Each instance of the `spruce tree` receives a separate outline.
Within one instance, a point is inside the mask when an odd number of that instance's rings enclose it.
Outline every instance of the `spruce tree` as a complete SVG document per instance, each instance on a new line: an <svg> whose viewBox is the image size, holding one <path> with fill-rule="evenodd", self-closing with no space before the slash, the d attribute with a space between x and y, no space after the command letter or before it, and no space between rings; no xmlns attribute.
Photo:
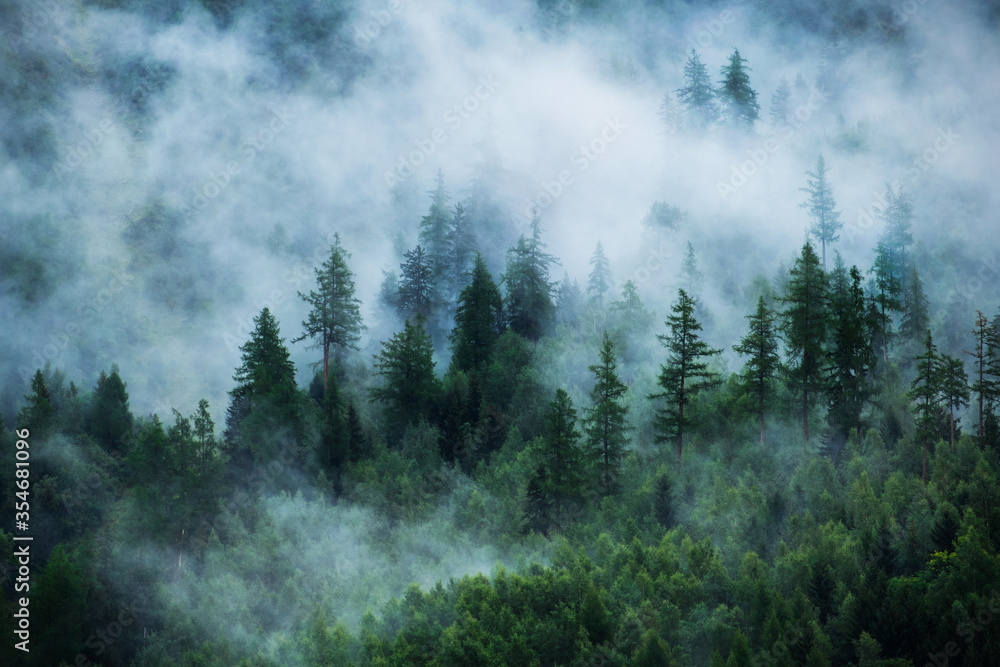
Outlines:
<svg viewBox="0 0 1000 667"><path fill-rule="evenodd" d="M881 344L883 355L883 361L887 361L889 344L893 336L893 314L902 311L902 303L900 299L902 292L902 285L899 278L895 275L889 250L887 245L880 241L877 246L875 263L869 272L874 274L874 293L872 299L877 310L877 336Z"/></svg>
<svg viewBox="0 0 1000 667"><path fill-rule="evenodd" d="M490 360L501 332L499 326L498 318L502 313L502 298L498 287L492 277L481 254L477 252L470 284L461 291L455 316L455 327L449 336L452 343L452 364L455 369L467 372L480 368Z"/></svg>
<svg viewBox="0 0 1000 667"><path fill-rule="evenodd" d="M18 413L16 421L17 428L27 428L29 432L37 437L47 433L54 425L56 413L51 400L51 395L46 385L46 381L41 369L37 369L31 381L31 393L24 397L26 403Z"/></svg>
<svg viewBox="0 0 1000 667"><path fill-rule="evenodd" d="M885 223L883 229L878 239L879 245L884 247L885 259L884 269L898 286L900 294L904 294L906 289L905 281L909 270L909 247L913 244L912 228L913 206L909 197L900 186L896 187L886 185L885 204L877 216Z"/></svg>
<svg viewBox="0 0 1000 667"><path fill-rule="evenodd" d="M605 495L610 495L615 489L621 462L628 439L628 432L632 430L627 420L628 407L622 402L628 387L618 378L614 346L606 331L603 336L599 363L588 367L595 377L595 383L590 395L594 405L586 412L585 429L587 437L587 456L592 467L597 473L597 480Z"/></svg>
<svg viewBox="0 0 1000 667"><path fill-rule="evenodd" d="M127 437L132 428L133 416L129 409L129 397L117 365L113 365L111 373L107 375L102 371L94 388L89 420L90 432L97 441L110 451L122 451Z"/></svg>
<svg viewBox="0 0 1000 667"><path fill-rule="evenodd" d="M778 337L776 326L777 315L767 307L763 295L758 300L757 311L753 314L746 317L750 322L748 334L732 349L739 354L750 357L745 366L741 375L742 391L752 396L756 405L760 428L760 443L764 444L764 421L767 405L775 390L775 381L781 368Z"/></svg>
<svg viewBox="0 0 1000 667"><path fill-rule="evenodd" d="M374 359L374 373L382 378L382 385L369 389L370 400L385 404L388 418L397 435L401 433L407 424L428 416L437 397L439 384L434 372L433 349L430 338L424 329L422 321L418 318L415 324L407 320L402 331L397 333L389 340L382 343L383 349Z"/></svg>
<svg viewBox="0 0 1000 667"><path fill-rule="evenodd" d="M936 432L936 409L940 402L941 370L941 360L937 353L930 330L927 330L924 341L924 352L916 357L916 376L911 384L910 399L916 401L915 411L917 415L916 422L916 437L921 441L923 449L922 480L926 483L926 469L928 442Z"/></svg>
<svg viewBox="0 0 1000 667"><path fill-rule="evenodd" d="M356 298L354 278L345 261L351 256L341 247L339 234L337 234L328 259L316 270L317 290L310 291L308 295L299 292L299 297L313 307L302 325L305 332L291 342L298 342L308 338L316 339L315 345L323 350L323 376L324 388L328 387L330 349L335 346L338 353L345 348L358 349L357 343L364 328L360 311L360 300Z"/></svg>
<svg viewBox="0 0 1000 667"><path fill-rule="evenodd" d="M545 470L545 478L541 488L548 502L553 509L557 526L562 527L566 522L566 510L581 503L584 477L584 455L578 443L581 434L576 429L577 413L567 392L561 388L556 391L545 418L545 429L541 441L541 460Z"/></svg>
<svg viewBox="0 0 1000 667"><path fill-rule="evenodd" d="M900 334L907 340L915 340L922 332L926 331L930 324L930 319L928 309L928 301L916 266L911 266L907 278L901 304L902 316L900 327Z"/></svg>
<svg viewBox="0 0 1000 667"><path fill-rule="evenodd" d="M968 375L961 359L942 354L940 360L941 380L940 387L942 399L949 409L950 443L953 450L955 443L955 428L957 421L954 410L968 406L971 394L968 382Z"/></svg>
<svg viewBox="0 0 1000 667"><path fill-rule="evenodd" d="M443 173L440 169L436 177L436 189L428 193L431 197L431 204L428 214L422 218L419 227L419 236L418 243L423 249L431 266L432 280L435 285L439 285L446 277L449 272L449 238L453 222L453 218L447 204L449 198L445 189Z"/></svg>
<svg viewBox="0 0 1000 667"><path fill-rule="evenodd" d="M684 68L684 86L676 91L678 100L684 107L690 121L694 124L704 127L716 120L719 113L716 101L716 97L707 68L701 61L693 48Z"/></svg>
<svg viewBox="0 0 1000 667"><path fill-rule="evenodd" d="M549 278L550 266L559 262L544 251L545 246L541 239L540 219L535 211L532 221L532 234L529 239L522 235L514 248L508 250L505 271L501 281L505 289L504 301L506 320L512 330L534 342L549 331L553 322L555 307L552 299L554 290Z"/></svg>
<svg viewBox="0 0 1000 667"><path fill-rule="evenodd" d="M771 123L776 127L781 127L787 122L787 118L791 111L791 88L787 79L783 76L779 82L778 86L772 95L770 103L769 112Z"/></svg>
<svg viewBox="0 0 1000 667"><path fill-rule="evenodd" d="M829 415L830 421L838 425L846 435L852 428L856 428L859 444L862 437L861 413L865 403L871 397L872 389L868 378L874 369L876 361L867 324L866 303L863 289L861 285L862 276L857 267L851 267L849 273L844 270L842 260L838 252L837 263L832 279L830 317L832 332L829 356L828 383Z"/></svg>
<svg viewBox="0 0 1000 667"><path fill-rule="evenodd" d="M844 224L840 221L840 212L836 210L836 204L832 193L832 189L827 179L828 169L821 154L817 160L814 171L807 171L807 186L799 189L807 193L808 199L799 206L807 210L812 220L809 232L821 245L822 251L822 266L826 271L826 252L827 244L831 244L839 240L839 233Z"/></svg>
<svg viewBox="0 0 1000 667"><path fill-rule="evenodd" d="M678 299L665 323L669 329L669 334L656 336L668 351L667 363L662 365L658 380L661 392L649 395L650 399L665 399L665 406L657 408L654 423L657 443L673 440L676 444L676 471L680 471L684 431L691 424L689 415L685 415L685 409L696 394L708 387L718 384L717 374L709 370L708 363L704 359L720 353L720 350L710 348L697 334L703 327L694 317L695 301L682 288L678 293Z"/></svg>
<svg viewBox="0 0 1000 667"><path fill-rule="evenodd" d="M458 202L452 211L450 228L447 241L448 251L448 282L453 294L457 294L467 286L477 253L476 242L467 213L463 204Z"/></svg>
<svg viewBox="0 0 1000 667"><path fill-rule="evenodd" d="M748 61L740 55L737 48L730 56L728 64L722 67L720 84L718 95L722 102L724 112L733 120L745 126L752 126L759 116L759 105L757 101L757 94L750 85L748 72L752 70L745 65Z"/></svg>
<svg viewBox="0 0 1000 667"><path fill-rule="evenodd" d="M556 322L562 324L568 324L575 327L579 324L581 307L584 300L583 291L576 279L571 279L567 271L562 279L555 288L554 301L556 312Z"/></svg>
<svg viewBox="0 0 1000 667"><path fill-rule="evenodd" d="M807 242L791 270L787 294L781 301L786 306L782 314L782 330L788 358L788 383L800 393L804 434L805 440L809 442L809 410L826 386L825 378L826 356L825 344L827 332L828 305L827 280L813 247Z"/></svg>
<svg viewBox="0 0 1000 667"><path fill-rule="evenodd" d="M191 418L193 425L193 436L195 440L197 457L202 461L208 461L215 457L217 446L215 438L215 425L209 411L209 402L205 399L199 399L198 408Z"/></svg>
<svg viewBox="0 0 1000 667"><path fill-rule="evenodd" d="M602 310L604 306L604 296L611 286L612 280L609 261L605 255L603 249L601 242L599 240L593 255L590 260L591 269L588 280L587 293L592 300L596 301Z"/></svg>
<svg viewBox="0 0 1000 667"><path fill-rule="evenodd" d="M964 352L974 358L974 381L970 390L976 393L979 417L978 436L981 450L985 447L985 430L986 420L993 413L994 404L1000 395L1000 332L995 325L991 323L981 311L977 311L977 318L972 332L975 337L975 347L973 352Z"/></svg>
<svg viewBox="0 0 1000 667"><path fill-rule="evenodd" d="M405 260L401 267L401 276L396 301L397 311L402 319L412 319L419 316L425 319L430 318L436 304L434 265L422 246L418 244L414 249L405 253Z"/></svg>

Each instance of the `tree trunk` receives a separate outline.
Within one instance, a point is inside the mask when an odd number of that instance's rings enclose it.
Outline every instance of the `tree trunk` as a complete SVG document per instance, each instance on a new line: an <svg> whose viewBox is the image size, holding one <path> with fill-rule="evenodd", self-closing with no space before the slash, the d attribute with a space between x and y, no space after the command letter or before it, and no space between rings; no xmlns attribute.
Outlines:
<svg viewBox="0 0 1000 667"><path fill-rule="evenodd" d="M927 442L926 437L923 442L923 458L922 481L926 485L926 478L927 456Z"/></svg>
<svg viewBox="0 0 1000 667"><path fill-rule="evenodd" d="M683 444L682 438L683 426L682 428L683 418L683 400L679 406L678 432L677 437L676 471L676 474L679 475L681 467L682 444Z"/></svg>
<svg viewBox="0 0 1000 667"><path fill-rule="evenodd" d="M950 412L950 442L952 450L954 451L955 445L955 427L954 408L954 404L950 402L949 406Z"/></svg>
<svg viewBox="0 0 1000 667"><path fill-rule="evenodd" d="M323 357L324 369L324 399L328 388L328 376L329 354L330 342L324 339L323 347L324 359Z"/></svg>
<svg viewBox="0 0 1000 667"><path fill-rule="evenodd" d="M809 433L808 410L808 390L807 388L803 390L803 415L804 433L805 439L808 444L809 441Z"/></svg>

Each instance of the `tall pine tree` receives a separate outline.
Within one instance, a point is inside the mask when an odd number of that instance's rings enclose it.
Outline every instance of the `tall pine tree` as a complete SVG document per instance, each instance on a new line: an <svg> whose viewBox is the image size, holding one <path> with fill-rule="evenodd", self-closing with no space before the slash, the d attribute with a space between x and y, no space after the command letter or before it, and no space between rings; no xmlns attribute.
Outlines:
<svg viewBox="0 0 1000 667"><path fill-rule="evenodd" d="M740 55L738 49L734 49L727 64L722 67L721 72L722 78L718 92L718 96L721 100L724 113L734 122L746 127L751 127L758 118L760 109L757 99L757 94L750 85L749 76L750 68L746 66L747 60Z"/></svg>
<svg viewBox="0 0 1000 667"><path fill-rule="evenodd" d="M697 126L704 127L718 119L719 111L716 102L716 97L707 68L701 61L699 56L693 48L684 68L684 86L676 91L678 100L684 107L690 123Z"/></svg>
<svg viewBox="0 0 1000 667"><path fill-rule="evenodd" d="M654 423L657 442L666 442L672 440L676 443L676 471L680 471L684 431L691 424L689 415L685 415L685 409L695 395L707 387L718 384L718 375L710 370L706 358L718 354L722 351L713 349L700 339L698 332L702 330L701 324L694 317L695 301L683 289L678 291L678 299L666 321L670 334L657 336L668 352L667 362L661 366L658 384L663 391L650 395L650 399L665 399L665 406L657 408Z"/></svg>
<svg viewBox="0 0 1000 667"><path fill-rule="evenodd" d="M498 287L494 281L483 257L477 251L473 270L471 283L463 289L459 298L455 319L455 326L450 337L452 344L452 364L454 368L467 372L480 368L490 361L501 332L499 319L502 315L502 298Z"/></svg>
<svg viewBox="0 0 1000 667"><path fill-rule="evenodd" d="M832 332L829 356L828 385L829 415L830 421L839 426L845 435L854 427L860 444L862 436L861 411L872 392L869 378L874 369L876 361L866 320L866 301L861 283L862 277L857 267L851 267L849 274L844 268L839 252L832 280L830 317Z"/></svg>
<svg viewBox="0 0 1000 667"><path fill-rule="evenodd" d="M578 443L581 434L576 429L577 413L567 392L561 388L556 391L545 418L545 429L541 441L541 460L545 472L544 481L540 482L542 491L546 497L549 505L553 508L557 527L562 528L568 521L568 509L579 506L583 499L582 494L584 475L584 455Z"/></svg>
<svg viewBox="0 0 1000 667"><path fill-rule="evenodd" d="M776 379L781 368L778 337L776 326L777 317L767 306L762 295L758 300L757 311L753 314L746 317L750 322L748 334L732 349L739 354L750 357L745 366L741 375L742 391L752 396L756 405L760 429L760 443L764 445L765 414L769 399L774 395Z"/></svg>
<svg viewBox="0 0 1000 667"><path fill-rule="evenodd" d="M550 267L559 262L551 255L547 254L541 236L540 220L536 209L532 221L532 236L528 238L522 235L514 248L508 250L506 266L502 279L506 294L504 300L506 319L511 329L532 341L536 341L550 330L554 319L553 286L549 278Z"/></svg>
<svg viewBox="0 0 1000 667"><path fill-rule="evenodd" d="M604 253L603 246L599 240L593 255L590 260L591 269L588 280L587 292L591 299L596 302L603 311L604 303L604 296L610 288L612 283L610 267L610 263Z"/></svg>
<svg viewBox="0 0 1000 667"><path fill-rule="evenodd" d="M396 434L401 434L408 423L414 423L429 415L438 395L439 383L434 373L433 348L430 338L424 329L422 321L418 318L415 324L407 320L402 331L397 333L388 341L382 343L383 349L374 359L375 374L381 377L382 385L369 389L370 400L385 404L388 419Z"/></svg>
<svg viewBox="0 0 1000 667"><path fill-rule="evenodd" d="M924 341L924 352L916 357L916 375L911 385L910 398L916 402L916 437L921 441L923 450L922 479L926 484L927 451L929 442L937 432L936 423L936 410L940 402L941 370L941 360L937 353L930 330L927 330Z"/></svg>
<svg viewBox="0 0 1000 667"><path fill-rule="evenodd" d="M627 420L627 407L622 403L627 387L617 375L614 345L606 332L603 336L599 364L589 366L589 370L595 375L595 383L590 395L595 404L586 412L585 429L587 437L587 456L597 475L597 480L605 495L609 495L616 490L618 474L631 427Z"/></svg>
<svg viewBox="0 0 1000 667"><path fill-rule="evenodd" d="M840 220L840 212L836 210L836 206L831 187L827 179L828 169L821 154L817 160L814 171L806 171L807 186L800 189L808 194L808 199L799 206L807 210L812 220L809 232L821 245L822 251L822 267L826 271L826 246L839 240L839 232L844 225Z"/></svg>

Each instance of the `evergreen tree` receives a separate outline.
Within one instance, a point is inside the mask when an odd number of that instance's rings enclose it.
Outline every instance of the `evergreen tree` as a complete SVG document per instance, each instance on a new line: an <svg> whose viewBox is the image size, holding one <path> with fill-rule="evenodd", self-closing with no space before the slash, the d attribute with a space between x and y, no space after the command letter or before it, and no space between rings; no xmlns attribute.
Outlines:
<svg viewBox="0 0 1000 667"><path fill-rule="evenodd" d="M398 276L394 270L386 271L383 270L383 278L376 296L376 302L379 308L380 318L383 321L389 321L393 318L389 316L390 312L397 315L402 311L400 300L400 290Z"/></svg>
<svg viewBox="0 0 1000 667"><path fill-rule="evenodd" d="M654 315L646 308L638 294L638 289L634 281L629 280L623 285L621 298L611 304L610 310L617 318L620 327L629 333L633 333L637 336L642 336L653 326Z"/></svg>
<svg viewBox="0 0 1000 667"><path fill-rule="evenodd" d="M271 403L285 417L291 416L296 388L295 381L295 368L280 333L278 323L266 306L254 320L255 327L246 343L240 348L242 360L234 375L237 386L229 392L231 400L227 413L225 440L231 451L240 434L240 424L255 406Z"/></svg>
<svg viewBox="0 0 1000 667"><path fill-rule="evenodd" d="M928 308L928 301L916 266L911 266L908 275L901 305L902 317L900 328L900 334L907 340L913 340L926 331L930 324Z"/></svg>
<svg viewBox="0 0 1000 667"><path fill-rule="evenodd" d="M578 505L582 500L584 455L578 444L580 434L576 429L577 413L567 392L560 388L556 392L545 418L545 429L541 441L541 461L545 470L545 479L541 488L556 517L556 525L561 528L566 519L566 510L572 505Z"/></svg>
<svg viewBox="0 0 1000 667"><path fill-rule="evenodd" d="M31 384L32 392L24 397L26 402L17 415L16 424L18 428L27 428L29 432L37 437L48 433L54 425L56 412L52 404L51 395L46 385L45 378L42 372L39 368L32 379Z"/></svg>
<svg viewBox="0 0 1000 667"><path fill-rule="evenodd" d="M197 448L196 453L199 460L203 462L213 459L217 450L217 444L215 438L215 425L209 411L209 402L205 399L200 399L197 411L192 415L191 420L193 424L193 434Z"/></svg>
<svg viewBox="0 0 1000 667"><path fill-rule="evenodd" d="M930 330L927 330L924 342L924 352L916 357L916 376L911 384L910 398L917 403L915 410L917 414L916 424L917 430L916 437L922 442L923 452L922 479L926 484L926 469L928 442L936 432L936 409L940 401L941 371L941 360L937 353Z"/></svg>
<svg viewBox="0 0 1000 667"><path fill-rule="evenodd" d="M849 282L845 284L843 262L838 252L836 268L834 272L830 318L832 329L828 376L830 420L839 426L846 435L852 427L857 429L858 443L862 438L861 414L865 403L873 392L868 377L873 372L876 361L866 320L866 302L861 284L862 276L857 267L850 267Z"/></svg>
<svg viewBox="0 0 1000 667"><path fill-rule="evenodd" d="M944 355L940 359L941 381L940 389L943 401L947 404L949 412L950 436L950 443L953 450L955 445L955 427L957 420L955 416L955 409L968 406L970 398L970 389L968 383L968 377L964 364L961 359Z"/></svg>
<svg viewBox="0 0 1000 667"><path fill-rule="evenodd" d="M418 319L415 325L407 320L402 331L397 333L388 341L382 343L383 349L374 359L375 374L382 378L382 386L370 388L369 393L371 400L385 404L388 418L398 435L407 424L428 416L438 393L438 381L434 373L433 349L430 338L423 327L422 321Z"/></svg>
<svg viewBox="0 0 1000 667"><path fill-rule="evenodd" d="M740 55L739 50L735 48L729 59L729 63L721 68L721 78L718 94L722 101L724 112L733 120L747 126L752 126L759 116L759 105L757 101L757 93L751 88L748 74L751 70L746 66L747 60Z"/></svg>
<svg viewBox="0 0 1000 667"><path fill-rule="evenodd" d="M654 502L654 515L657 521L664 529L668 530L672 528L674 524L674 511L673 484L668 472L664 471L657 476L653 502Z"/></svg>
<svg viewBox="0 0 1000 667"><path fill-rule="evenodd" d="M756 404L760 428L760 443L764 445L764 420L767 404L775 390L774 384L781 367L776 326L776 315L767 306L763 296L760 296L755 314L746 316L750 323L749 331L739 344L733 347L736 353L750 357L743 369L741 377L742 391L752 396Z"/></svg>
<svg viewBox="0 0 1000 667"><path fill-rule="evenodd" d="M445 279L448 273L450 254L449 239L452 228L453 219L447 204L449 198L445 190L443 172L439 170L436 177L436 189L428 193L431 197L431 205L428 214L422 218L419 227L419 235L418 244L425 251L431 270L432 282L436 287Z"/></svg>
<svg viewBox="0 0 1000 667"><path fill-rule="evenodd" d="M627 420L628 408L622 403L627 387L617 375L614 345L606 332L603 336L599 364L589 366L589 370L595 375L595 382L591 395L594 405L586 412L585 429L587 437L587 457L597 473L597 479L605 495L610 495L614 490L629 433L632 429Z"/></svg>
<svg viewBox="0 0 1000 667"><path fill-rule="evenodd" d="M697 300L700 296L704 281L704 276L698 269L697 259L694 252L692 242L687 242L686 252L679 277L681 288L694 299Z"/></svg>
<svg viewBox="0 0 1000 667"><path fill-rule="evenodd" d="M404 319L411 319L419 316L426 319L430 317L436 303L436 297L434 277L434 265L421 245L417 245L414 249L405 253L405 260L401 267L401 277L399 285L397 300L397 313Z"/></svg>
<svg viewBox="0 0 1000 667"><path fill-rule="evenodd" d="M822 266L826 271L826 247L839 239L839 232L844 225L840 220L840 212L835 209L836 204L832 193L832 189L827 179L827 169L823 156L819 155L814 171L807 171L807 187L799 189L808 194L808 199L799 206L806 209L813 221L809 233L821 244L822 252Z"/></svg>
<svg viewBox="0 0 1000 667"><path fill-rule="evenodd" d="M717 119L719 112L707 68L693 48L684 68L684 87L676 91L678 100L684 107L688 117L693 123L702 127L706 126Z"/></svg>
<svg viewBox="0 0 1000 667"><path fill-rule="evenodd" d="M316 346L323 350L323 376L324 388L328 385L330 349L335 345L338 351L345 348L358 349L357 342L364 327L360 311L360 300L355 297L355 285L353 275L345 261L351 256L341 247L338 233L328 258L316 272L318 290L312 290L308 295L298 292L299 296L312 308L306 320L302 324L305 332L291 342L298 342L308 338L316 339Z"/></svg>
<svg viewBox="0 0 1000 667"><path fill-rule="evenodd" d="M102 371L93 392L89 422L90 432L97 441L110 451L123 451L125 440L132 428L133 417L129 409L129 399L125 384L121 379L117 365L113 365L111 374L107 375Z"/></svg>
<svg viewBox="0 0 1000 667"><path fill-rule="evenodd" d="M893 335L893 314L902 310L902 303L900 297L902 290L902 284L894 272L891 256L887 245L880 241L877 246L875 263L869 273L874 273L874 288L873 301L878 312L877 323L877 337L880 341L883 353L883 361L888 361L888 353L889 343Z"/></svg>
<svg viewBox="0 0 1000 667"><path fill-rule="evenodd" d="M770 103L769 112L771 123L776 127L781 127L786 123L791 110L791 88L787 79L783 76L779 82L778 86L772 95Z"/></svg>
<svg viewBox="0 0 1000 667"><path fill-rule="evenodd" d="M536 211L532 220L532 235L530 239L522 235L514 248L508 250L506 266L502 279L506 294L504 302L506 319L512 330L532 341L536 341L550 329L553 321L555 306L552 299L553 287L549 280L549 271L552 264L558 263L554 257L544 252L545 247L541 240L540 220Z"/></svg>
<svg viewBox="0 0 1000 667"><path fill-rule="evenodd" d="M964 352L974 358L974 380L971 390L976 393L979 417L978 435L981 449L985 447L985 420L992 413L994 403L1000 395L1000 334L981 311L977 311L977 317L973 333L975 337L975 348L973 352Z"/></svg>
<svg viewBox="0 0 1000 667"><path fill-rule="evenodd" d="M909 197L900 186L894 189L891 185L886 185L885 204L877 216L885 223L878 240L880 246L884 246L885 260L886 265L884 269L898 286L901 294L905 293L905 281L909 267L909 247L913 244L912 227L913 207Z"/></svg>
<svg viewBox="0 0 1000 667"><path fill-rule="evenodd" d="M604 306L604 296L610 288L612 283L610 265L607 258L604 253L601 242L599 240L593 255L590 260L591 271L588 280L587 292L591 299L596 301L602 310Z"/></svg>
<svg viewBox="0 0 1000 667"><path fill-rule="evenodd" d="M481 254L476 252L471 282L461 292L455 317L455 326L449 338L453 344L452 353L452 364L455 369L467 372L481 367L490 360L501 332L499 326L498 318L502 313L502 298L498 287L492 277Z"/></svg>
<svg viewBox="0 0 1000 667"><path fill-rule="evenodd" d="M584 299L582 290L577 280L570 278L566 271L563 278L556 287L555 292L556 321L561 324L568 324L575 327L579 324L581 305Z"/></svg>
<svg viewBox="0 0 1000 667"><path fill-rule="evenodd" d="M666 405L657 409L654 424L657 442L665 442L673 439L676 443L676 471L680 470L684 431L690 424L690 417L685 415L685 408L696 394L702 390L718 383L717 375L710 371L704 358L719 354L721 350L711 349L696 333L702 329L701 324L694 317L695 301L683 289L678 291L678 301L672 308L672 314L667 317L666 324L670 331L668 335L656 335L668 352L667 364L662 365L658 383L663 392L650 395L651 399L665 399Z"/></svg>
<svg viewBox="0 0 1000 667"><path fill-rule="evenodd" d="M477 253L475 237L472 232L469 219L463 204L459 203L454 206L451 218L451 224L447 240L449 281L453 294L458 294L469 282L470 272L473 268Z"/></svg>
<svg viewBox="0 0 1000 667"><path fill-rule="evenodd" d="M816 399L818 393L825 389L825 347L828 310L827 280L818 258L811 244L807 242L791 270L787 294L781 301L786 307L782 314L782 330L789 362L789 383L801 394L804 437L809 442L809 411Z"/></svg>

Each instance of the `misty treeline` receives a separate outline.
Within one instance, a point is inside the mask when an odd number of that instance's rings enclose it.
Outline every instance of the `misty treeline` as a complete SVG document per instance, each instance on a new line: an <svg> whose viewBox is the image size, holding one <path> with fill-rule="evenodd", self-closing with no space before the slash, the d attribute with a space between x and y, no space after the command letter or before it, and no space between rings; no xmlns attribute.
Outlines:
<svg viewBox="0 0 1000 667"><path fill-rule="evenodd" d="M1000 442L1000 315L967 321L961 351L941 352L914 253L913 207L907 192L888 186L872 266L848 266L836 248L842 226L824 158L803 175L803 220L810 239L782 266L765 267L740 298L747 307L740 340L714 340L701 323L715 317L698 299L706 284L693 244L686 242L676 297L660 323L630 280L620 285L601 243L594 248L585 280L553 277L561 260L548 252L539 213L491 271L480 239L491 234L467 214L474 201L453 202L439 172L412 248L402 248L384 271L374 328L390 332L369 359L359 350L366 328L348 249L337 235L303 300L307 319L282 327L268 307L258 313L233 377L224 425L215 426L206 399L189 414L134 416L125 380L116 366L83 391L56 368L38 369L15 421L32 433L36 547L49 555L33 584L33 664L239 665L912 665L951 646L961 648L962 665L988 665L1000 654L999 624L988 622L1000 602L1000 487L997 477ZM650 231L681 245L685 216L659 202L646 218ZM135 627L113 639L94 633L115 621L124 598L142 608ZM299 387L290 344L316 350L313 381ZM448 568L484 543L490 550L475 557L491 574L451 577ZM10 589L13 541L4 531L5 588ZM721 348L730 347L744 365L726 373ZM2 429L4 464L13 467L12 432ZM443 566L439 580L414 583L433 562Z"/></svg>

